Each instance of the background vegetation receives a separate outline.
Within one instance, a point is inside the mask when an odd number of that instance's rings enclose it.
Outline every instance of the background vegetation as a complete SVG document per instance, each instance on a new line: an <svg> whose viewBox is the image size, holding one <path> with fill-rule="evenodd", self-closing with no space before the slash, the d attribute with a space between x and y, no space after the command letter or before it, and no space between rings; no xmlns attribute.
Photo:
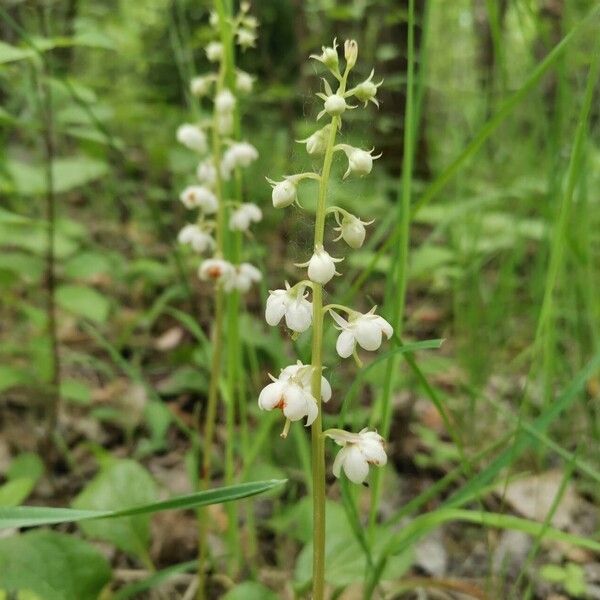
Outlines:
<svg viewBox="0 0 600 600"><path fill-rule="evenodd" d="M289 479L286 485L240 505L239 557L231 563L231 513L212 506L214 565L213 597L258 598L302 596L310 579L310 507L305 501L309 442L299 425L285 443L278 439L279 421L257 413L256 396L267 374L288 363L290 345L307 358L310 339L293 340L263 324L265 291L293 272L292 259L310 247L311 225L299 212L274 212L264 177L311 168L295 141L310 133L320 79L306 57L334 39L356 38L364 64L374 64L383 82L380 110L352 115L344 140L384 152L370 178L331 187L334 201L366 220L376 218L364 251L347 260L336 297L365 298L392 319L404 309L402 343L444 338L441 348L381 355L354 380L333 352L335 331L325 332L335 410L353 428L386 426L386 405L393 408L387 445L391 459L382 476L377 528L362 532L371 506L369 489L353 493L331 479L327 582L339 597L415 597L416 590L484 598L600 597L598 502L600 498L600 165L598 91L600 13L594 0L468 0L416 2L414 84L411 108L407 113L407 3L382 0L261 0L252 8L261 23L257 47L240 56L239 66L258 76L254 93L243 106L245 133L261 155L244 184L247 199L264 208L253 254L267 275L262 290L249 297L242 319L249 438L238 480ZM195 109L186 89L189 77L208 69L202 48L211 37L208 0L71 0L42 2L9 0L0 6L0 199L0 507L26 503L102 510L119 509L190 491L194 468L187 431L205 398L209 360L210 289L195 277L198 258L176 246L176 234L185 219L178 195L196 164L174 141L174 131ZM191 512L135 516L11 534L0 541L0 589L31 589L39 598L183 597L189 586L197 538ZM409 252L404 249L407 199L411 207ZM308 183L300 200L311 207L315 190ZM49 254L48 233L54 221L55 245Z"/></svg>

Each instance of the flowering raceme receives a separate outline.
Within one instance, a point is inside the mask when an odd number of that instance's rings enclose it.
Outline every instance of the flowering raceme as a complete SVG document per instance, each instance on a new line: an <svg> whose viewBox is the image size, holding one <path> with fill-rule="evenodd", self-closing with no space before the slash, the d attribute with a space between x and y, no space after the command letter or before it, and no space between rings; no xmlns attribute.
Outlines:
<svg viewBox="0 0 600 600"><path fill-rule="evenodd" d="M295 334L304 333L328 312L340 331L336 345L337 353L344 358L354 355L358 362L357 347L373 352L381 346L384 338L389 339L393 333L391 325L373 309L364 314L340 305L317 306L309 300L309 289L313 289L313 296L337 274L336 265L344 259L332 256L324 247L322 231L316 231L313 253L309 260L295 266L307 268L307 279L291 287L286 281L285 288L272 290L266 302L265 319L269 325L276 326L283 320L288 328ZM372 82L374 70L365 81L346 91L348 74L356 62L357 50L356 42L345 42L346 67L344 73L340 72L336 40L331 47L322 47L322 54L310 56L327 66L340 84L335 92L325 80L325 92L316 95L325 102L317 120L327 114L331 117L331 122L299 142L306 145L307 154L315 155L333 155L338 152L344 153L349 163L343 179L352 174L361 177L369 174L378 155L373 156L373 150L366 150L341 143L335 145L335 137L341 126L341 119L346 110L354 108L347 100L353 97L366 106L369 101L378 106L376 95L379 85ZM344 448L336 460L334 472L338 477L342 468L353 482L363 482L369 464L385 465L385 454L381 437L374 432L363 430L360 434L342 433L347 437L334 437L336 441L344 440ZM324 386L315 386L311 393L316 405L299 392L298 380L281 376L262 391L259 401L260 408L270 410L278 406L290 420L298 420L300 403L309 423L316 419L315 410L325 398ZM350 248L357 249L363 245L366 235L366 226L373 222L364 220L337 206L326 207L324 202L317 208L324 218L330 214L334 215L337 225L334 229ZM272 199L274 208L284 208L298 202L298 187L304 179L317 179L325 201L326 181L322 181L323 173L301 173L286 176L280 181L268 180L272 188ZM294 407L292 419L286 413L290 405ZM312 371L321 370L322 366L313 364ZM309 371L304 371L306 382L310 377ZM325 165L323 170L329 173L330 165ZM340 315L339 311L346 313L347 319ZM329 396L331 391L327 384Z"/></svg>

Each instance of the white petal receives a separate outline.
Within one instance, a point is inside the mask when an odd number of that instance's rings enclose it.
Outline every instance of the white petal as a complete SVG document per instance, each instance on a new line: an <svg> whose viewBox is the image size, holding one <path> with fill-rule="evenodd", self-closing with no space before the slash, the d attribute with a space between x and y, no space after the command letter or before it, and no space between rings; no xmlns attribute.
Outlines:
<svg viewBox="0 0 600 600"><path fill-rule="evenodd" d="M353 482L360 485L368 475L369 467L368 463L361 451L355 444L348 447L348 451L343 464L344 471L347 477Z"/></svg>
<svg viewBox="0 0 600 600"><path fill-rule="evenodd" d="M382 332L378 324L375 320L365 317L361 317L354 323L354 335L359 345L366 350L371 351L377 350L380 346L382 341Z"/></svg>
<svg viewBox="0 0 600 600"><path fill-rule="evenodd" d="M334 321L343 329L344 329L348 328L349 324L347 320L346 320L340 315L336 312L332 310L331 309L330 313Z"/></svg>
<svg viewBox="0 0 600 600"><path fill-rule="evenodd" d="M339 478L341 473L341 469L345 461L348 452L350 448L348 447L342 447L334 459L332 470L335 477Z"/></svg>
<svg viewBox="0 0 600 600"><path fill-rule="evenodd" d="M390 339L393 334L393 329L390 323L381 316L377 316L376 322L382 331L385 335L387 339Z"/></svg>
<svg viewBox="0 0 600 600"><path fill-rule="evenodd" d="M367 461L371 464L382 466L387 463L387 457L383 445L380 441L369 440L359 442L359 447Z"/></svg>
<svg viewBox="0 0 600 600"><path fill-rule="evenodd" d="M285 294L277 294L271 293L267 299L265 313L265 319L268 324L275 327L280 322L286 311L287 305L287 298ZM279 292L280 290L275 291Z"/></svg>
<svg viewBox="0 0 600 600"><path fill-rule="evenodd" d="M269 384L261 391L258 400L259 407L263 410L267 410L268 411L273 409L281 404L284 387L282 383L277 381Z"/></svg>
<svg viewBox="0 0 600 600"><path fill-rule="evenodd" d="M330 385L327 379L322 376L321 379L321 397L323 402L327 402L331 399L332 395L332 390Z"/></svg>
<svg viewBox="0 0 600 600"><path fill-rule="evenodd" d="M318 405L315 399L312 395L306 394L305 393L307 405L307 414L306 427L310 426L318 416Z"/></svg>
<svg viewBox="0 0 600 600"><path fill-rule="evenodd" d="M287 308L285 316L286 324L290 330L300 333L306 331L310 326L312 319L312 305L303 299L291 301Z"/></svg>
<svg viewBox="0 0 600 600"><path fill-rule="evenodd" d="M347 358L353 353L355 346L355 339L352 331L344 330L339 334L336 344L336 350L339 356L343 358Z"/></svg>
<svg viewBox="0 0 600 600"><path fill-rule="evenodd" d="M283 411L285 416L292 421L297 421L308 415L308 409L306 397L308 394L298 385L294 383L286 383L285 386Z"/></svg>

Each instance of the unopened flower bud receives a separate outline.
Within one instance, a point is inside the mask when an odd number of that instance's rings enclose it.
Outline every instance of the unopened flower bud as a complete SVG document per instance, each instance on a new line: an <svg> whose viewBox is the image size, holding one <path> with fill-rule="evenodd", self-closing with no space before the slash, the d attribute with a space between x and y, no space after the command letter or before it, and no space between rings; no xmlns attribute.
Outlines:
<svg viewBox="0 0 600 600"><path fill-rule="evenodd" d="M205 47L205 51L208 59L211 62L217 62L221 60L223 55L223 47L220 42L212 41Z"/></svg>
<svg viewBox="0 0 600 600"><path fill-rule="evenodd" d="M207 140L206 135L200 127L190 124L182 124L177 130L176 137L179 142L188 148L202 154L207 151Z"/></svg>
<svg viewBox="0 0 600 600"><path fill-rule="evenodd" d="M215 107L217 112L221 114L226 113L231 113L235 107L236 101L235 97L229 89L224 89L219 92L215 98Z"/></svg>
<svg viewBox="0 0 600 600"><path fill-rule="evenodd" d="M254 47L256 40L256 34L249 29L245 28L240 28L237 32L237 41L238 45L244 49L246 49L250 47Z"/></svg>
<svg viewBox="0 0 600 600"><path fill-rule="evenodd" d="M358 43L354 40L346 40L344 46L344 54L348 70L349 69L353 68L356 63L357 59L358 51Z"/></svg>
<svg viewBox="0 0 600 600"><path fill-rule="evenodd" d="M274 208L282 208L292 205L297 199L297 184L293 179L289 177L280 182L277 182L270 180L269 181L273 189L272 194L272 200Z"/></svg>
<svg viewBox="0 0 600 600"><path fill-rule="evenodd" d="M364 242L366 234L365 224L358 218L348 213L343 216L343 217L339 226L335 229L340 232L339 238L342 238L351 248L356 249L360 248Z"/></svg>
<svg viewBox="0 0 600 600"><path fill-rule="evenodd" d="M210 91L212 84L212 78L203 76L199 76L193 78L190 83L190 91L193 96L200 97L207 95Z"/></svg>
<svg viewBox="0 0 600 600"><path fill-rule="evenodd" d="M308 278L312 281L324 285L330 281L336 273L335 263L340 262L344 259L333 258L322 246L316 248L312 256L309 261L305 263L297 264L298 267L308 267Z"/></svg>
<svg viewBox="0 0 600 600"><path fill-rule="evenodd" d="M337 44L335 38L332 47L322 47L322 53L319 55L311 55L310 57L323 63L329 69L334 72L338 72L339 63L339 59L337 51Z"/></svg>
<svg viewBox="0 0 600 600"><path fill-rule="evenodd" d="M364 107L370 101L378 107L379 107L379 103L375 97L379 86L383 83L383 80L377 84L373 83L372 79L374 75L374 70L372 70L368 78L355 87L351 92L358 100L364 103Z"/></svg>
<svg viewBox="0 0 600 600"><path fill-rule="evenodd" d="M351 173L361 177L370 173L373 165L373 160L378 158L382 155L372 156L373 150L367 151L344 144L339 144L335 149L344 151L348 159L348 167L343 177L345 180Z"/></svg>
<svg viewBox="0 0 600 600"><path fill-rule="evenodd" d="M337 94L333 94L328 96L324 104L324 110L332 116L338 116L344 113L348 107L346 102L342 95Z"/></svg>
<svg viewBox="0 0 600 600"><path fill-rule="evenodd" d="M253 87L254 79L251 75L241 70L236 73L236 90L243 93L250 93Z"/></svg>
<svg viewBox="0 0 600 600"><path fill-rule="evenodd" d="M218 134L225 136L229 135L233 132L234 124L233 112L222 112L224 113L217 112L216 119L216 129Z"/></svg>
<svg viewBox="0 0 600 600"><path fill-rule="evenodd" d="M326 149L329 134L331 127L330 123L321 129L320 129L304 140L297 140L301 143L305 143L307 152L310 155L317 155L324 154Z"/></svg>

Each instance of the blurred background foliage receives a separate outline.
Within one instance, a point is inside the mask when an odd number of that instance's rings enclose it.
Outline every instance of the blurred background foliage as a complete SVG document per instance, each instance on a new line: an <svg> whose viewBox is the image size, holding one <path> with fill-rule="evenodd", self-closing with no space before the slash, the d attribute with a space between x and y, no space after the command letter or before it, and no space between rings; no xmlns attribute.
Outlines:
<svg viewBox="0 0 600 600"><path fill-rule="evenodd" d="M209 70L203 48L214 35L207 20L209 0L5 0L0 8L0 319L0 391L3 433L12 449L34 450L38 435L23 435L23 424L38 432L54 367L45 306L47 221L43 199L46 192L44 87L52 99L58 320L62 396L77 420L83 413L110 427L104 437L85 429L97 427L82 419L65 434L66 461L74 465L73 447L88 436L108 445L116 440L141 457L166 449L172 418L191 419L192 405L206 393L207 344L194 322L206 331L211 311L208 290L195 279L196 259L173 243L186 216L176 197L195 169L194 158L174 143L175 128L200 110L187 94L189 77ZM416 2L418 128L412 197L417 201L499 112L511 106L500 126L462 162L432 200L416 213L412 229L405 336L409 339L447 338L443 350L419 354L419 367L451 411L454 425L468 451L476 452L520 419L543 415L558 394L600 349L600 167L598 89L594 97L580 155L573 165L573 148L591 58L598 53L599 15L582 27L532 90L511 105L511 99L560 40L598 4L593 0L420 0ZM346 259L339 292L389 307L393 248L372 266L376 251L393 231L403 152L406 69L407 2L387 0L259 0L252 7L261 24L257 47L239 56L239 67L257 76L255 91L243 104L245 137L258 147L261 157L245 183L246 197L265 209L252 257L264 264L268 275L262 293L249 298L244 332L251 410L255 411L253 390L268 369L285 362L287 340L262 324L260 295L295 272L291 262L310 248L310 221L298 211L270 211L270 190L263 177L310 168L310 162L295 141L313 131L320 71L306 57L334 39L357 38L362 65L376 65L376 80L383 78L380 111L354 111L343 134L344 141L384 152L371 179L331 185L332 201L367 219L376 218L366 250ZM405 477L421 469L442 469L460 462L412 370L398 372L392 441L396 466ZM555 439L597 471L600 428L600 381L597 371L586 379L581 401L551 428ZM302 468L302 453L288 447L256 465L270 476L281 476L283 464ZM547 450L538 450L522 459L528 468L547 466ZM330 373L341 399L347 390L348 372L341 368ZM352 417L359 425L370 418L362 402ZM382 364L366 375L367 383L382 381ZM598 501L598 486L583 479L582 488ZM300 201L310 208L314 190L308 183ZM295 342L302 357L309 352L307 339ZM367 266L369 276L351 287ZM360 397L378 393L368 386ZM325 364L337 363L331 351ZM567 197L574 178L572 201Z"/></svg>

